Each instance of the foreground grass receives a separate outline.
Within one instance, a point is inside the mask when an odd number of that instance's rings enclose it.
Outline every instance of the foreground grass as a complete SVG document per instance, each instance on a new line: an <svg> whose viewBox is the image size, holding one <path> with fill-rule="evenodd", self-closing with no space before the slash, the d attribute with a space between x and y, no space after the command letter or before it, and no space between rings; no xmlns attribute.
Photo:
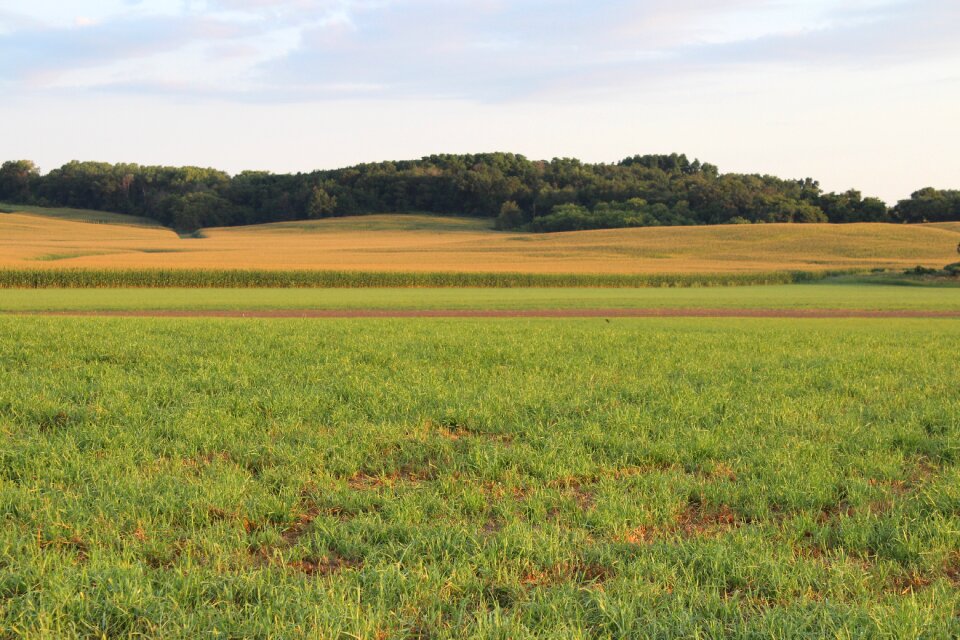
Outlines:
<svg viewBox="0 0 960 640"><path fill-rule="evenodd" d="M435 288L299 289L69 289L0 290L0 311L139 310L261 310L284 309L607 309L653 308L829 309L896 310L960 310L960 288L943 289L855 284L805 284L799 285L705 288Z"/></svg>
<svg viewBox="0 0 960 640"><path fill-rule="evenodd" d="M0 318L0 628L7 637L437 637L948 637L960 634L960 425L960 371L955 365L960 325L949 321L441 321L292 321Z"/></svg>

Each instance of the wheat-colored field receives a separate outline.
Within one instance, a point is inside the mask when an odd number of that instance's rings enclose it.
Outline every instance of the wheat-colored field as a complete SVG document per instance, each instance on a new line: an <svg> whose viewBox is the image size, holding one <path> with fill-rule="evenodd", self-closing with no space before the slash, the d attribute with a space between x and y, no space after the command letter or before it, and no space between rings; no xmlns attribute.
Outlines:
<svg viewBox="0 0 960 640"><path fill-rule="evenodd" d="M215 268L566 273L686 273L848 269L882 267L942 266L957 259L956 248L960 238L960 223L925 225L861 224L839 225L815 224L793 225L785 224L644 228L541 234L497 232L491 229L489 221L419 215L381 215L203 230L200 238L182 238L168 229L133 224L91 223L34 212L0 214L0 268L80 267L103 268Z"/></svg>

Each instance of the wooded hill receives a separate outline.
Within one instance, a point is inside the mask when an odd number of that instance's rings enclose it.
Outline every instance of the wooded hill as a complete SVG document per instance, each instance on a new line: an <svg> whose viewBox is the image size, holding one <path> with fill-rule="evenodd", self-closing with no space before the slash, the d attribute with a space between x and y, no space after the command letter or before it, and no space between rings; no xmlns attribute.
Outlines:
<svg viewBox="0 0 960 640"><path fill-rule="evenodd" d="M602 228L773 222L915 222L960 220L960 192L924 188L891 208L882 201L853 190L842 193L824 193L815 179L789 180L767 175L721 174L716 166L676 154L635 156L613 164L590 164L567 158L536 162L509 152L465 155L436 155L417 160L364 164L341 169L292 174L246 171L234 176L209 168L147 166L74 161L43 175L31 160L9 161L0 166L0 201L49 206L82 208L144 216L183 232L201 228L386 212L426 212L496 218L498 228L555 231Z"/></svg>

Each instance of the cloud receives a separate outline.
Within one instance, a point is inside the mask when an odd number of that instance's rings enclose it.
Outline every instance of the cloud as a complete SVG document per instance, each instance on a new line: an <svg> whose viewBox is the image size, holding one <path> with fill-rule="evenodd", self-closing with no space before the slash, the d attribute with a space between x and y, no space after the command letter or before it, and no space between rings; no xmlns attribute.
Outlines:
<svg viewBox="0 0 960 640"><path fill-rule="evenodd" d="M955 37L960 23L960 5L934 1L921 2L896 5L870 11L847 11L839 13L846 19L834 26L752 39L688 52L689 59L700 64L758 64L851 65L857 67L875 67L902 63L960 53L960 41Z"/></svg>
<svg viewBox="0 0 960 640"><path fill-rule="evenodd" d="M954 34L959 23L955 6L930 0L910 3L852 2L838 10L835 2L772 3L751 1L719 2L704 0L581 3L567 0L469 3L418 0L353 13L350 29L335 30L326 28L304 31L300 46L284 57L269 61L259 70L264 81L279 95L299 96L303 99L330 97L324 86L356 83L382 87L383 97L457 98L496 102L537 96L570 99L603 91L620 92L658 82L748 66L784 66L841 65L874 67L939 56L960 49ZM748 29L741 26L748 16L755 19Z"/></svg>
<svg viewBox="0 0 960 640"><path fill-rule="evenodd" d="M643 88L725 70L762 65L785 68L820 65L874 68L959 54L960 5L950 0L289 0L188 0L175 11L149 14L145 4L127 2L126 9L107 16L77 18L76 25L50 27L19 21L0 33L0 78L32 91L69 84L78 88L272 102L321 100L331 98L451 98L490 102L537 98L576 100L579 96Z"/></svg>
<svg viewBox="0 0 960 640"><path fill-rule="evenodd" d="M78 19L76 26L68 28L31 28L0 36L0 77L22 83L28 87L42 87L46 82L55 84L58 77L78 69L108 68L118 63L148 59L159 54L175 52L197 43L213 44L241 40L256 34L256 29L211 18L187 16L128 17L100 22L88 18Z"/></svg>

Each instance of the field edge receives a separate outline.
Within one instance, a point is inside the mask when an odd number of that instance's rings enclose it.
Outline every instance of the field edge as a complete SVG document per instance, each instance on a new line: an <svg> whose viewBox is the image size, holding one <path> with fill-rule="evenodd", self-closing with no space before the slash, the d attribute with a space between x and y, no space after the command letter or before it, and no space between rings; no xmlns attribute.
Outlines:
<svg viewBox="0 0 960 640"><path fill-rule="evenodd" d="M513 272L409 272L375 271L200 269L8 269L0 269L0 289L93 288L382 288L425 288L458 287L497 288L553 287L636 288L737 286L788 284L821 281L832 277L862 274L864 270L782 271L743 273L566 274L548 274Z"/></svg>

